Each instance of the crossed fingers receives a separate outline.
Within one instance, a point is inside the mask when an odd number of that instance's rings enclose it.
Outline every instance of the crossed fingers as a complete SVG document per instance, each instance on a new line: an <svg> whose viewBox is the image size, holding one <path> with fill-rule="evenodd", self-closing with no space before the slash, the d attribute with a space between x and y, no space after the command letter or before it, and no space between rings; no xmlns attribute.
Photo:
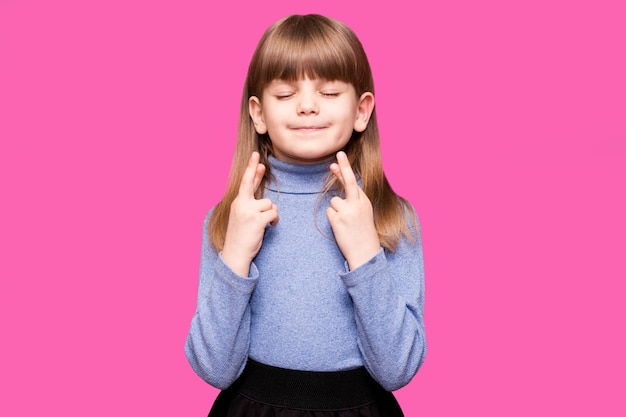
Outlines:
<svg viewBox="0 0 626 417"><path fill-rule="evenodd" d="M360 198L361 190L346 154L342 151L337 153L337 163L331 163L330 169L337 179L342 185L345 191L345 200L351 200Z"/></svg>
<svg viewBox="0 0 626 417"><path fill-rule="evenodd" d="M377 231L374 222L372 205L368 198L359 185L345 153L337 152L337 163L331 164L330 169L345 190L345 199L338 196L332 198L326 213L332 228L338 246L348 263L350 268L354 269L373 257L381 249Z"/></svg>
<svg viewBox="0 0 626 417"><path fill-rule="evenodd" d="M278 222L277 211L277 207L269 198L256 199L255 194L263 178L266 169L264 165L259 163L260 157L259 152L253 152L249 160L240 183L238 198L249 201L262 216L270 224L274 226Z"/></svg>
<svg viewBox="0 0 626 417"><path fill-rule="evenodd" d="M249 160L240 183L239 192L239 196L245 198L254 198L256 192L265 172L265 166L259 162L260 156L258 152L253 152Z"/></svg>

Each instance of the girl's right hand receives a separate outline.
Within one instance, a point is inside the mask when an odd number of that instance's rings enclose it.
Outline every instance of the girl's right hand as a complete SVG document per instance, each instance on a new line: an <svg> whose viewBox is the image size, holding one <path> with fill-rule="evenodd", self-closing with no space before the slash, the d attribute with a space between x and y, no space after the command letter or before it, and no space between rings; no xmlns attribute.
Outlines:
<svg viewBox="0 0 626 417"><path fill-rule="evenodd" d="M254 195L265 173L265 166L259 162L260 156L258 152L253 152L241 181L238 194L231 205L226 235L222 255L223 261L238 275L246 277L249 273L250 264L261 248L265 229L268 224L275 226L278 222L278 207L267 198L257 200Z"/></svg>

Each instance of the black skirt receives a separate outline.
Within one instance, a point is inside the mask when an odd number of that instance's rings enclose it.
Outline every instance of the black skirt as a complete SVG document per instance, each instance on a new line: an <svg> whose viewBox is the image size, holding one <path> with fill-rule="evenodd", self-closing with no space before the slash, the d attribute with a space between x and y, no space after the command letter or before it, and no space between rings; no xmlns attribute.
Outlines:
<svg viewBox="0 0 626 417"><path fill-rule="evenodd" d="M393 394L383 389L369 374L363 367L347 371L327 372L300 371L279 368L259 363L249 359L243 373L230 387L219 394L210 412L209 417L398 417L404 416Z"/></svg>

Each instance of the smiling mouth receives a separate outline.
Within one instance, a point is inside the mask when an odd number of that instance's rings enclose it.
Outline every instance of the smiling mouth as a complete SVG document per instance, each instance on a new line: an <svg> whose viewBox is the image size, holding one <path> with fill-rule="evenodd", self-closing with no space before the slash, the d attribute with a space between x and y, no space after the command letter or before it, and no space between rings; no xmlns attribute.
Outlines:
<svg viewBox="0 0 626 417"><path fill-rule="evenodd" d="M314 132L319 131L324 129L326 127L318 126L304 126L300 127L297 127L293 128L293 130L301 132Z"/></svg>

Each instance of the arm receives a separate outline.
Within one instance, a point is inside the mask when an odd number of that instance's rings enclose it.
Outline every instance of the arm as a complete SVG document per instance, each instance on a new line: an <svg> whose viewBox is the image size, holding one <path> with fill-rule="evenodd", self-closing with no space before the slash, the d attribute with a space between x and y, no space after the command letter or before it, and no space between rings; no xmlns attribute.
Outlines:
<svg viewBox="0 0 626 417"><path fill-rule="evenodd" d="M348 272L341 276L354 305L359 348L366 367L372 376L387 390L395 390L407 384L415 374L423 361L425 350L425 340L423 318L423 258L419 230L415 230L415 244L403 238L394 254L382 250L374 223L372 206L368 198L359 186L345 153L339 151L336 163L331 164L330 170L344 187L345 198L333 197L327 210L327 215L337 243L346 260Z"/></svg>
<svg viewBox="0 0 626 417"><path fill-rule="evenodd" d="M207 236L210 213L204 221L202 252L197 307L186 342L186 354L191 365L198 375L211 385L220 388L227 388L242 372L248 356L250 327L250 312L249 301L258 279L258 271L252 261L261 247L266 225L278 222L277 206L268 199L255 199L254 194L265 172L265 166L259 163L259 153L253 152L242 178L238 194L231 206L223 251L219 255Z"/></svg>
<svg viewBox="0 0 626 417"><path fill-rule="evenodd" d="M185 350L189 363L197 374L208 383L220 389L227 388L242 372L248 356L249 340L250 312L249 301L258 279L258 272L252 263L250 267L250 274L248 278L241 277L225 264L208 239L208 214L204 222L197 306L186 341Z"/></svg>
<svg viewBox="0 0 626 417"><path fill-rule="evenodd" d="M426 350L423 313L424 307L424 279L421 237L418 233L416 242L401 241L396 251L391 254L382 250L366 263L349 272L344 273L341 277L352 299L354 305L359 347L366 367L372 376L387 390L395 390L409 383L423 362Z"/></svg>

